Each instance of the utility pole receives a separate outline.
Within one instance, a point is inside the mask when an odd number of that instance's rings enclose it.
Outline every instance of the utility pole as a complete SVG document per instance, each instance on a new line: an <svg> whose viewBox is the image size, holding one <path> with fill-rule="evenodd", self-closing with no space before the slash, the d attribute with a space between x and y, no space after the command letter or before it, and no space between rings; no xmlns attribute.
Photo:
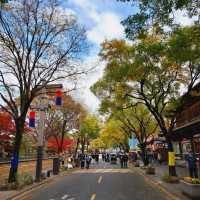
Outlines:
<svg viewBox="0 0 200 200"><path fill-rule="evenodd" d="M38 141L37 154L36 173L36 181L40 181L41 180L42 168L42 164L44 149L44 137L45 119L45 111L50 108L49 107L48 102L44 101L48 98L46 95L50 95L55 94L55 90L63 88L62 84L48 84L44 89L43 87L39 93L39 104L35 109L39 110L39 114L38 133Z"/></svg>
<svg viewBox="0 0 200 200"><path fill-rule="evenodd" d="M48 107L48 105L44 105L46 104L44 102L46 97L45 96L46 90L45 88L40 92L42 93L40 97L39 95L39 104L38 111L39 109L39 114L38 135L38 142L37 155L36 172L36 181L40 181L41 180L42 166L43 155L44 143L44 136L45 118L45 111Z"/></svg>

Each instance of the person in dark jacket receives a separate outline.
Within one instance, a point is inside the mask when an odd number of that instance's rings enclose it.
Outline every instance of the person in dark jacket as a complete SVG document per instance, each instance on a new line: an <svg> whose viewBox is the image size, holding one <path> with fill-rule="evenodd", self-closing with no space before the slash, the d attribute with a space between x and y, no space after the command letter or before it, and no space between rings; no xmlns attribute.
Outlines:
<svg viewBox="0 0 200 200"><path fill-rule="evenodd" d="M126 153L123 155L124 159L123 157L124 164L124 168L128 168L128 155Z"/></svg>
<svg viewBox="0 0 200 200"><path fill-rule="evenodd" d="M91 156L87 155L86 156L86 169L89 169L90 165L92 159Z"/></svg>
<svg viewBox="0 0 200 200"><path fill-rule="evenodd" d="M185 158L188 163L189 173L190 177L193 178L198 178L197 167L197 163L196 165L197 160L195 156L190 149L188 154L187 154Z"/></svg>
<svg viewBox="0 0 200 200"><path fill-rule="evenodd" d="M121 168L124 168L124 154L121 154L120 157L120 162Z"/></svg>
<svg viewBox="0 0 200 200"><path fill-rule="evenodd" d="M81 169L84 169L85 165L85 155L83 154L80 155Z"/></svg>

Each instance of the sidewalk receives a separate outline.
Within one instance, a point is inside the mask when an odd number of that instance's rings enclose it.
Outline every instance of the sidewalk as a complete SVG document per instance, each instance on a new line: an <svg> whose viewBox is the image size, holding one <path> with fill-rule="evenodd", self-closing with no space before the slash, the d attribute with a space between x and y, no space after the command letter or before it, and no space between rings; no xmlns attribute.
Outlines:
<svg viewBox="0 0 200 200"><path fill-rule="evenodd" d="M156 169L156 174L154 175L149 175L145 174L145 170L142 170L142 169L138 167L134 167L135 170L141 175L145 177L149 180L153 182L155 185L159 186L164 190L172 195L177 197L177 200L189 200L189 198L182 194L181 189L181 184L179 183L167 183L162 181L162 177L164 174L168 174L168 166L164 164L160 165L158 164L154 164L154 166ZM177 165L176 169L177 171L177 175L180 177L187 176L188 174L187 168L179 167Z"/></svg>
<svg viewBox="0 0 200 200"><path fill-rule="evenodd" d="M42 185L46 184L52 181L53 181L53 175L52 177L44 180L38 183L36 183L36 182L31 185L28 186L22 189L18 190L1 191L0 192L0 199L3 200L8 200L14 198L19 195L27 192L31 190L33 190L41 186Z"/></svg>
<svg viewBox="0 0 200 200"><path fill-rule="evenodd" d="M45 179L40 182L34 182L33 184L23 188L24 189L17 190L1 191L0 192L0 200L8 200L15 199L20 199L21 196L25 195L31 191L33 191L52 182L57 180L62 177L71 173L76 170L77 170L77 168L73 168L66 171L61 172L57 175L51 175L51 177ZM19 195L19 198L18 197Z"/></svg>

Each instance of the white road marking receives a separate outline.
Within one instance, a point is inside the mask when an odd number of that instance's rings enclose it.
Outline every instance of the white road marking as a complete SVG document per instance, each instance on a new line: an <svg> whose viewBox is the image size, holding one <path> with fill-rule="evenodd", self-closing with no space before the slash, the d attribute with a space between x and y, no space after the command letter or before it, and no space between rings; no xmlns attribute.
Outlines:
<svg viewBox="0 0 200 200"><path fill-rule="evenodd" d="M69 198L71 199L67 199L70 200L75 200L75 198Z"/></svg>
<svg viewBox="0 0 200 200"><path fill-rule="evenodd" d="M98 180L98 184L100 184L102 181L102 176L100 176Z"/></svg>
<svg viewBox="0 0 200 200"><path fill-rule="evenodd" d="M60 199L64 200L68 198L70 196L66 194L67 195L65 195Z"/></svg>
<svg viewBox="0 0 200 200"><path fill-rule="evenodd" d="M96 198L96 194L95 193L91 196L90 200L95 200Z"/></svg>

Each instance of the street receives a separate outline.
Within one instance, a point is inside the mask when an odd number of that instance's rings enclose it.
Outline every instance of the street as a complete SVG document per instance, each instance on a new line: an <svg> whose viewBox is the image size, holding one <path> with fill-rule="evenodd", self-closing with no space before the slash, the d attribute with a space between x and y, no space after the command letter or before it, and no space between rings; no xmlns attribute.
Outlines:
<svg viewBox="0 0 200 200"><path fill-rule="evenodd" d="M85 169L76 171L71 174L64 176L56 182L49 184L37 190L26 196L23 200L96 200L132 200L130 199L139 200L152 200L157 199L162 200L167 199L165 195L157 189L153 187L144 180L143 177L138 174L130 169L121 169L119 164L115 165L111 165L110 163L104 163L102 162L98 164L93 164L89 170Z"/></svg>

